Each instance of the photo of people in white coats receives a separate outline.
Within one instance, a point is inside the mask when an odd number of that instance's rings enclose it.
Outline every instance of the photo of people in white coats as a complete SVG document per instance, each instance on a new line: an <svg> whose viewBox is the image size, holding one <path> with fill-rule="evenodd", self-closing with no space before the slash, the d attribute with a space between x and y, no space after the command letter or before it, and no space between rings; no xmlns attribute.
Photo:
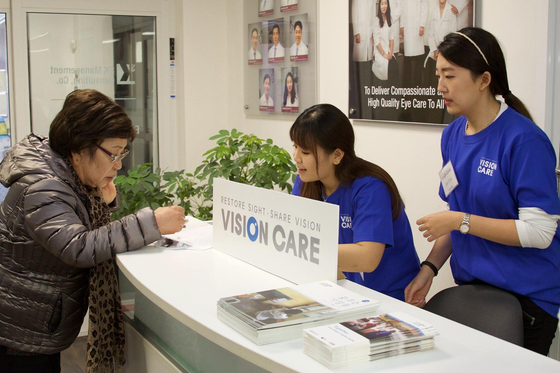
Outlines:
<svg viewBox="0 0 560 373"><path fill-rule="evenodd" d="M293 11L298 9L298 0L280 0L280 11L282 12Z"/></svg>
<svg viewBox="0 0 560 373"><path fill-rule="evenodd" d="M268 32L269 37L268 44L268 63L279 63L284 62L285 55L285 51L284 47L282 43L285 39L284 26L284 22L282 18L273 20L267 22Z"/></svg>
<svg viewBox="0 0 560 373"><path fill-rule="evenodd" d="M290 68L283 68L282 71L283 82L284 82L282 90L282 104L281 108L282 112L295 113L299 112L299 98L298 94L299 90L298 85L299 82L298 67L292 67Z"/></svg>
<svg viewBox="0 0 560 373"><path fill-rule="evenodd" d="M259 6L258 13L259 17L261 17L271 15L274 13L274 0L259 0Z"/></svg>
<svg viewBox="0 0 560 373"><path fill-rule="evenodd" d="M437 92L437 79L435 75L435 64L437 57L437 46L446 35L474 25L475 4L473 0L349 0L349 117L357 119L392 121L418 123L449 124L454 118L447 113L441 96Z"/></svg>
<svg viewBox="0 0 560 373"><path fill-rule="evenodd" d="M299 15L290 17L291 33L293 43L292 44L290 50L290 61L307 61L309 53L307 43L308 38L307 35L307 14L303 14Z"/></svg>
<svg viewBox="0 0 560 373"><path fill-rule="evenodd" d="M249 45L248 58L248 65L257 65L262 64L262 55L260 51L261 47L261 28L262 24L260 23L248 24Z"/></svg>
<svg viewBox="0 0 560 373"><path fill-rule="evenodd" d="M359 119L373 119L371 109L368 105L368 97L362 94L363 86L372 86L372 76L371 67L373 56L373 24L375 16L375 0L350 0L350 56L349 60L350 88L350 108L355 108L355 113ZM353 98L356 102L352 103Z"/></svg>
<svg viewBox="0 0 560 373"><path fill-rule="evenodd" d="M273 96L275 91L274 86L274 69L260 69L259 74L260 78L259 93L260 100L259 101L259 110L267 112L274 112L274 101Z"/></svg>

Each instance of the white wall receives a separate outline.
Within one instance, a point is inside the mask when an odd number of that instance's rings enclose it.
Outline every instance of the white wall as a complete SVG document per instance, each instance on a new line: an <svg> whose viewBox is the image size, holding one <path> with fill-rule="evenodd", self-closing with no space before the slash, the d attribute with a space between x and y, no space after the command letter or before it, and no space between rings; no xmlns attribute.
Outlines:
<svg viewBox="0 0 560 373"><path fill-rule="evenodd" d="M185 24L185 44L192 48L185 54L196 56L197 60L186 60L185 72L191 73L185 77L185 96L187 131L186 139L189 167L195 168L201 156L212 144L205 140L221 128L234 128L266 138L272 138L276 143L291 152L291 144L288 133L292 120L248 118L244 115L243 84L244 51L243 46L243 8L240 1L213 1L185 1L184 18ZM418 218L430 213L440 211L445 207L438 195L438 172L442 166L439 146L442 126L397 124L380 122L354 121L357 142L356 147L358 155L383 167L393 176L405 201L408 216L413 226ZM494 1L478 1L481 17L478 24L496 35L506 52L511 90L524 101L540 126L544 128L544 97L546 84L544 73L546 66L547 0L537 0L529 5L523 0L511 0L506 3ZM344 112L348 112L348 57L348 2L339 0L320 0L318 6L318 101L334 104ZM432 287L431 294L453 285L453 280L447 263ZM432 246L415 229L414 239L421 261L427 256ZM222 47L207 49L203 63L194 51L206 44L204 40L223 40ZM207 14L212 14L212 27L203 27L206 23ZM204 29L204 37L199 36Z"/></svg>
<svg viewBox="0 0 560 373"><path fill-rule="evenodd" d="M501 44L505 54L508 71L508 77L511 91L525 103L539 126L544 129L547 59L548 7L548 0L537 0L530 2L519 0L508 0L507 2L486 0L480 2L482 6L481 22L480 26L492 33L497 37Z"/></svg>
<svg viewBox="0 0 560 373"><path fill-rule="evenodd" d="M209 149L210 143L207 139L217 133L219 129L234 128L235 122L228 121L228 101L227 86L228 64L233 60L227 52L229 44L236 40L229 34L226 26L228 21L227 10L230 4L236 4L241 12L242 2L221 0L207 0L201 1L183 0L182 32L181 39L176 44L179 49L178 68L182 70L183 94L177 97L183 104L185 122L186 150L187 169L192 171L201 163L203 153ZM240 87L236 95L242 95L242 84ZM238 43L242 46L243 42L240 36ZM165 148L165 143L159 145ZM239 29L243 26L240 22Z"/></svg>

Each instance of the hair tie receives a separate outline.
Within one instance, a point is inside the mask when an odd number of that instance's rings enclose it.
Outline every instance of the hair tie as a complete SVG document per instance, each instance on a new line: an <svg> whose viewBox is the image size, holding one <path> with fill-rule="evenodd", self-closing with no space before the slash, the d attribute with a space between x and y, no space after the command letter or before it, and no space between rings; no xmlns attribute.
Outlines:
<svg viewBox="0 0 560 373"><path fill-rule="evenodd" d="M459 32L456 32L454 33L462 36L472 43L476 48L485 61L488 66L490 67L489 63L484 54L477 44L469 37L463 33Z"/></svg>

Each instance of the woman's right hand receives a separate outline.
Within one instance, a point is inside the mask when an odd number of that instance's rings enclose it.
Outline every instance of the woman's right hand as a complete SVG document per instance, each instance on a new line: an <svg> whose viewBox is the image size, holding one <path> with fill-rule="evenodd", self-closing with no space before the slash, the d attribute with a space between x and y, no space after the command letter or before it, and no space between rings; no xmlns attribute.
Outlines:
<svg viewBox="0 0 560 373"><path fill-rule="evenodd" d="M355 37L356 43L360 43L361 41L360 33L359 35L358 33Z"/></svg>
<svg viewBox="0 0 560 373"><path fill-rule="evenodd" d="M410 283L405 289L405 301L410 304L419 307L423 307L426 303L426 298L427 294L430 289L432 283L433 277L433 273L429 273L433 270L425 266L422 266L420 271L418 274Z"/></svg>
<svg viewBox="0 0 560 373"><path fill-rule="evenodd" d="M168 207L161 207L155 210L154 213L156 220L157 224L161 234L172 234L177 232L181 230L184 224L185 216L184 212L184 208L177 206L170 206Z"/></svg>

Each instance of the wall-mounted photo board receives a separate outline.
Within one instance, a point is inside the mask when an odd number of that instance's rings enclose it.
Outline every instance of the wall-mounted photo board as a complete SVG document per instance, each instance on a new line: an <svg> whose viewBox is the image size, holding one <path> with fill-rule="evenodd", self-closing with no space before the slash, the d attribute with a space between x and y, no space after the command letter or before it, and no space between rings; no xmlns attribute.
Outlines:
<svg viewBox="0 0 560 373"><path fill-rule="evenodd" d="M317 78L316 74L317 58L317 0L244 0L244 87L244 110L247 116L290 116L295 119L304 109L317 103Z"/></svg>

